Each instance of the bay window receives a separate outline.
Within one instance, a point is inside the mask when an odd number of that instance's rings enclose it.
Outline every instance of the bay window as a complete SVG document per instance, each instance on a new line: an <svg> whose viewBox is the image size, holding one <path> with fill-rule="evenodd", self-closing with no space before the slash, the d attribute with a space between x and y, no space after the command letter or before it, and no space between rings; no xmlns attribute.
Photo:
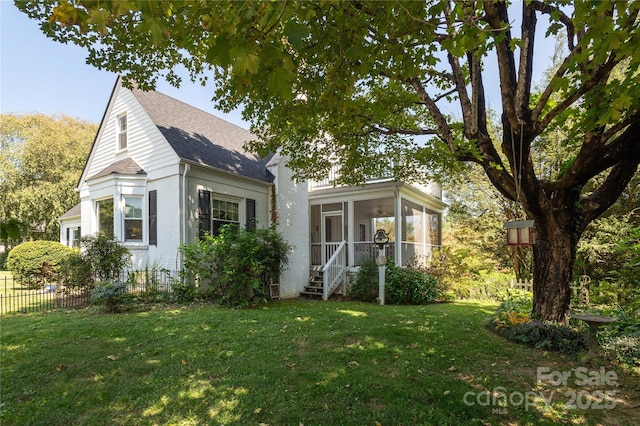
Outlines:
<svg viewBox="0 0 640 426"><path fill-rule="evenodd" d="M97 222L98 226L97 228L98 234L103 235L109 238L114 238L114 202L113 198L109 198L97 201Z"/></svg>

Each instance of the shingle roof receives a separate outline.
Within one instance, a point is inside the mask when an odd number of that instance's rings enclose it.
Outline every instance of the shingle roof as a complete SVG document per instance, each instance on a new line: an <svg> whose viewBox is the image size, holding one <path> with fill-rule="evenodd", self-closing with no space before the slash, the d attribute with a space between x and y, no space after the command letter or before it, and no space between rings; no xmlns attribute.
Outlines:
<svg viewBox="0 0 640 426"><path fill-rule="evenodd" d="M161 93L154 91L145 92L134 88L132 92L173 149L181 159L191 162L252 178L270 182L274 181L274 177L266 167L266 160L245 151L243 146L245 142L252 140L256 137L248 131L199 109L184 103Z"/></svg>
<svg viewBox="0 0 640 426"><path fill-rule="evenodd" d="M141 175L146 175L146 173L135 161L130 158L127 158L113 163L101 171L87 179L94 179L100 177L107 176L111 174Z"/></svg>
<svg viewBox="0 0 640 426"><path fill-rule="evenodd" d="M80 217L81 215L81 204L79 203L73 207L69 210L59 217L59 219L62 219L76 217Z"/></svg>

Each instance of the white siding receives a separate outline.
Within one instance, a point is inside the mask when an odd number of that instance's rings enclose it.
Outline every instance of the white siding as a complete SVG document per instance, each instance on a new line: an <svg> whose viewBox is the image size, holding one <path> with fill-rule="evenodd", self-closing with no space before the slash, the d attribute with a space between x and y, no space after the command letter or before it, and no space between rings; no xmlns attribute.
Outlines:
<svg viewBox="0 0 640 426"><path fill-rule="evenodd" d="M115 162L127 158L132 158L147 174L148 180L153 180L166 175L166 168L171 168L175 174L178 169L178 157L130 91L120 86L116 91L111 107L107 112L101 133L91 154L90 162L84 173L84 179L88 178L98 173ZM117 116L127 112L128 128L128 146L126 150L119 151L117 143Z"/></svg>
<svg viewBox="0 0 640 426"><path fill-rule="evenodd" d="M269 169L275 177L278 231L282 234L285 241L292 247L289 256L288 268L282 274L280 280L280 294L282 298L297 297L309 280L309 267L310 263L309 256L309 216L308 183L302 183L296 184L291 170L286 168L284 159L280 158L271 162Z"/></svg>
<svg viewBox="0 0 640 426"><path fill-rule="evenodd" d="M149 245L147 253L148 257L147 260L148 264L142 266L155 266L171 270L177 270L180 266L178 262L178 252L181 241L181 222L180 218L181 212L181 200L179 187L180 181L180 176L176 174L174 175L148 182L147 195L145 198L145 208L148 209L148 191L157 190L157 246ZM145 217L147 236L148 242L148 213Z"/></svg>

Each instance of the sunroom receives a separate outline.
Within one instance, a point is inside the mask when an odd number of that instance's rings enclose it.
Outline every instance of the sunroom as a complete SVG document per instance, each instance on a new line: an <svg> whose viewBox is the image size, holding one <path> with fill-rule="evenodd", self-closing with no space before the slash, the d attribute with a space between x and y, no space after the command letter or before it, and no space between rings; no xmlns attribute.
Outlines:
<svg viewBox="0 0 640 426"><path fill-rule="evenodd" d="M436 184L418 185L389 180L382 180L355 187L331 187L327 182L313 182L309 184L310 226L310 255L311 269L321 270L326 275L324 287L325 298L344 280L343 275L350 268L357 268L364 258L378 254L378 248L372 242L377 229L384 229L389 237L389 242L385 247L385 254L397 264L404 266L413 261L426 262L431 258L433 252L441 247L441 217L446 206L441 199L441 188Z"/></svg>

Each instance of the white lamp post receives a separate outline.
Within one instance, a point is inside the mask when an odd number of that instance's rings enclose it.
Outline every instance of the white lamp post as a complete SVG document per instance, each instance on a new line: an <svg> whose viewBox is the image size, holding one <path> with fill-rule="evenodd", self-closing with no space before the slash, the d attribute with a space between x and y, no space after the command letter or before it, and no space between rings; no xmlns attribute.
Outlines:
<svg viewBox="0 0 640 426"><path fill-rule="evenodd" d="M379 250L379 254L376 258L376 263L379 268L379 300L381 305L385 305L385 274L387 259L385 255L384 247L389 241L389 237L386 232L382 229L377 229L374 239L374 243L378 246Z"/></svg>

